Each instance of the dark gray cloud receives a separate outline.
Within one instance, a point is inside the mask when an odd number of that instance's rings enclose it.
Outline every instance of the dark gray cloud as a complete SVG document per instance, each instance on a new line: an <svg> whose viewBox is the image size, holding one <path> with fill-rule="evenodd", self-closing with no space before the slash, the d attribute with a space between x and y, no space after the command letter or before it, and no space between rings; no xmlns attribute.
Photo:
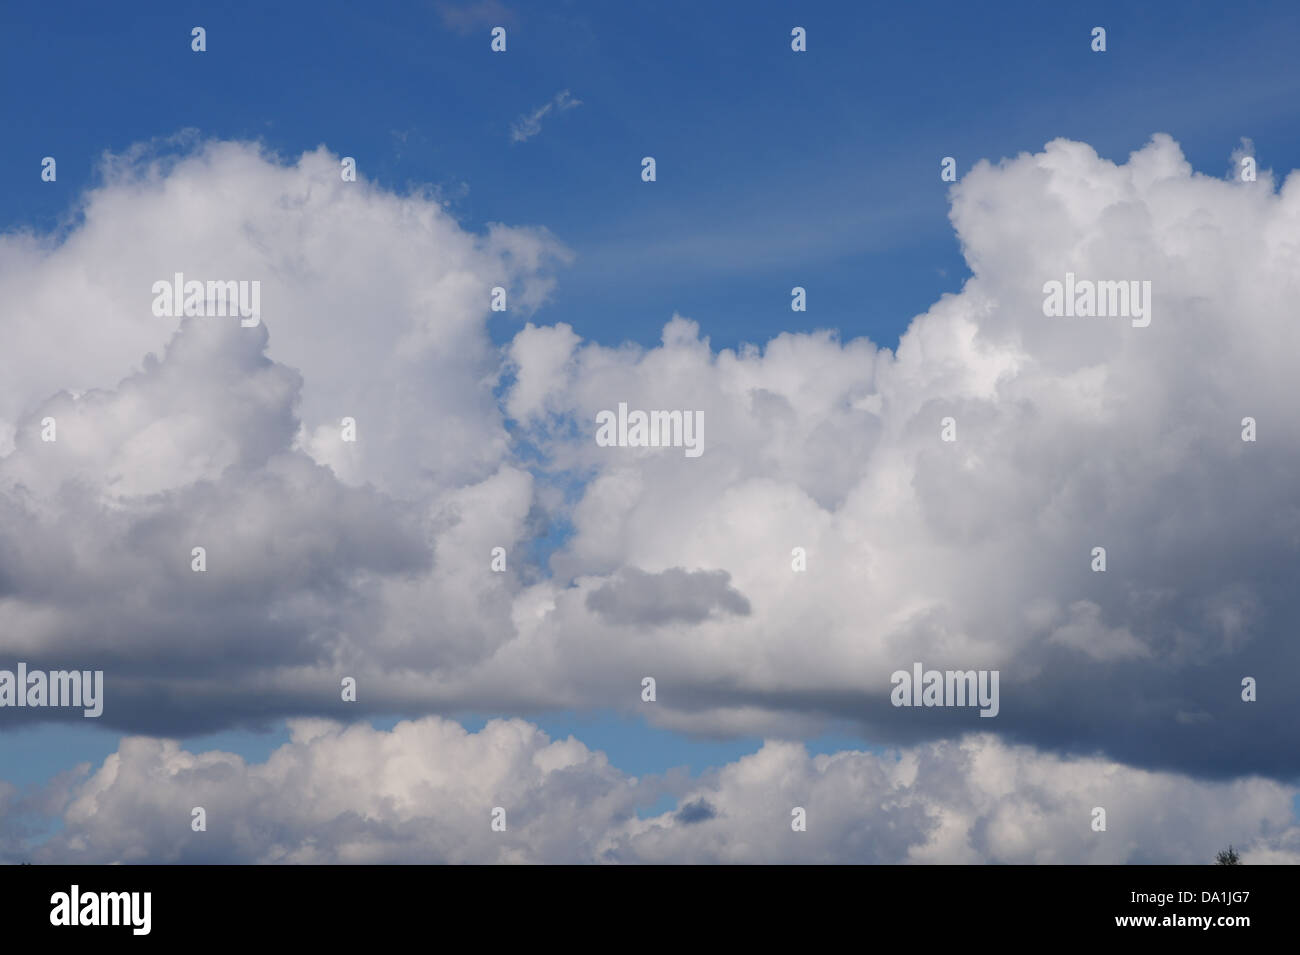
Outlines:
<svg viewBox="0 0 1300 955"><path fill-rule="evenodd" d="M750 614L749 600L729 584L730 574L725 571L688 571L682 568L672 568L653 575L634 567L624 568L618 577L588 594L586 605L610 623L653 626L674 622L699 623L715 613L741 615Z"/></svg>
<svg viewBox="0 0 1300 955"><path fill-rule="evenodd" d="M680 808L675 817L678 822L688 825L705 821L714 818L717 814L716 809L706 800L701 798L694 801L687 803Z"/></svg>

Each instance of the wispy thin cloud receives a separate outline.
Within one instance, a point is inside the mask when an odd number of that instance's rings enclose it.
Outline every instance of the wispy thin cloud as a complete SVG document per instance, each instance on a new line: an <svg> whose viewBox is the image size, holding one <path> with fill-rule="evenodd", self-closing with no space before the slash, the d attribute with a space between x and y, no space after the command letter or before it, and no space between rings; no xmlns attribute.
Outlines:
<svg viewBox="0 0 1300 955"><path fill-rule="evenodd" d="M477 0L455 3L443 0L435 5L443 22L444 27L457 33L465 35L485 26L503 25L513 22L513 12L499 0Z"/></svg>
<svg viewBox="0 0 1300 955"><path fill-rule="evenodd" d="M512 123L510 132L512 142L522 142L540 133L543 119L553 111L557 114L582 105L580 101L572 97L570 91L566 89L556 94L552 100L542 105L529 114L521 115Z"/></svg>

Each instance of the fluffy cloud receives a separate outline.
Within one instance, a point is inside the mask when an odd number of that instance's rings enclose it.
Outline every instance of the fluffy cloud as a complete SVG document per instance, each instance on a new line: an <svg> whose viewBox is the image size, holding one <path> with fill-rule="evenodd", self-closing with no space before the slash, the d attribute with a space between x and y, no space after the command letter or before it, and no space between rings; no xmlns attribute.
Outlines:
<svg viewBox="0 0 1300 955"><path fill-rule="evenodd" d="M104 185L85 196L81 225L56 245L20 233L0 238L0 284L7 302L0 372L0 654L38 665L104 668L115 702L105 720L118 726L181 732L279 713L331 712L342 675L395 672L387 699L368 685L361 694L374 704L408 697L413 709L430 704L412 673L487 653L510 633L510 614L498 576L466 573L467 556L520 540L531 505L530 477L509 464L507 434L493 393L499 358L485 331L490 288L501 284L524 313L549 293L548 266L569 254L543 231L494 226L481 235L467 233L428 197L400 197L341 179L338 159L322 149L286 164L246 144L209 142L161 159L148 147L107 162ZM259 281L263 323L248 329L231 317L158 318L152 312L153 284L180 272L190 279ZM192 548L207 549L207 573L191 572ZM343 441L343 418L356 419L357 442ZM9 711L13 720L46 718L48 711ZM47 419L56 424L57 441L43 440Z"/></svg>
<svg viewBox="0 0 1300 955"><path fill-rule="evenodd" d="M1296 791L1261 778L1209 784L1120 766L1093 758L1063 760L981 735L881 754L853 751L811 757L800 744L775 743L693 781L680 777L630 779L574 738L555 742L523 720L493 721L472 735L455 723L431 716L383 731L310 719L293 723L291 740L258 765L222 752L191 753L168 741L128 737L97 771L87 766L10 805L57 815L63 826L34 851L16 837L0 844L8 860L24 852L45 863L176 862L271 863L557 862L1130 863L1206 863L1225 844L1245 846L1244 861L1296 861L1300 835L1289 808ZM675 796L676 808L643 819L638 813L666 793ZM807 831L791 830L793 808L806 809ZM1096 805L1107 809L1106 832L1091 829ZM505 809L506 831L493 831L489 822L496 807ZM207 831L191 831L193 808L205 809Z"/></svg>
<svg viewBox="0 0 1300 955"><path fill-rule="evenodd" d="M182 272L188 279L261 281L263 323L270 331L266 356L301 373L297 409L301 445L349 484L371 483L397 494L418 495L482 479L495 471L507 442L491 388L498 361L485 329L491 287L509 289L515 309L539 305L553 284L544 268L569 254L544 231L493 226L484 235L469 234L430 197L392 195L363 182L342 182L338 158L322 148L287 165L245 143L205 143L160 156L152 145L105 161L105 183L84 197L80 225L57 245L24 233L0 236L0 285L8 299L4 327L8 346L0 356L0 432L9 440L32 407L55 393L114 388L151 354L161 354L182 320L153 316L151 284ZM359 442L352 448L341 443L339 421L346 415L358 420ZM256 382L234 386L227 401L248 401ZM165 407L142 411L164 417Z"/></svg>
<svg viewBox="0 0 1300 955"><path fill-rule="evenodd" d="M828 332L781 335L763 345L715 352L694 321L674 316L654 349L583 342L567 325L525 326L501 355L485 334L490 287L508 286L513 310L543 302L567 253L543 230L500 227L471 235L430 201L340 181L337 158L322 149L286 165L245 144L208 144L175 160L135 154L109 164L104 186L87 195L83 222L57 244L21 234L0 238L7 349L0 354L0 521L0 654L51 667L104 665L107 724L165 733L283 715L504 711L540 706L636 708L667 728L796 738L832 719L854 721L870 739L913 746L979 729L1042 748L1209 776L1295 777L1300 746L1295 573L1300 526L1292 485L1300 457L1300 419L1291 410L1300 332L1290 317L1300 286L1300 179L1234 183L1193 174L1171 139L1160 137L1119 165L1065 140L1000 164L979 164L952 191L952 220L974 276L913 321L895 352ZM150 285L174 274L263 281L263 327L152 317ZM918 660L930 668L1001 669L1001 714L892 708L889 674ZM701 410L707 420L703 456L595 445L594 415L623 401L631 408ZM1042 284L1065 276L1152 281L1153 321L1044 317ZM545 567L528 566L527 545L545 526L571 530ZM701 793L692 832L726 826L727 801ZM339 703L339 677L358 678L358 703ZM208 574L188 570L193 545L208 547ZM641 676L657 678L659 702L640 704ZM1258 704L1239 700L1242 677L1260 679ZM39 440L45 416L61 422L57 445ZM1259 442L1240 441L1242 417L1259 420ZM342 417L357 418L358 442L340 440ZM494 546L511 555L505 574L489 569ZM659 837L628 824L643 855ZM1090 570L1094 546L1107 548L1107 573ZM940 441L941 419L952 416L958 440ZM807 551L807 572L791 568L795 547Z"/></svg>
<svg viewBox="0 0 1300 955"><path fill-rule="evenodd" d="M567 328L527 327L511 345L519 384L505 402L558 472L581 478L585 491L571 513L575 533L551 565L581 591L623 567L722 569L753 606L749 615L657 630L654 640L606 639L582 602L557 589L547 629L581 652L550 659L567 673L599 670L599 658L650 660L669 705L655 712L665 724L786 734L791 714L851 717L876 739L914 739L970 729L972 712L895 710L885 702L890 672L919 660L936 668L1000 668L1002 707L996 729L1014 739L1215 775L1254 771L1291 778L1297 771L1295 585L1300 529L1291 476L1300 464L1300 417L1290 412L1300 333L1291 317L1300 285L1300 179L1235 183L1194 174L1168 136L1159 136L1122 165L1103 160L1084 144L1056 140L1040 154L975 167L953 191L952 219L974 275L959 295L947 296L913 321L895 353L825 333L781 335L763 346L715 352L694 321L674 317L657 349L580 343ZM628 407L700 410L707 421L705 454L694 461L650 449L598 448L588 435L599 409ZM1140 329L1124 318L1045 318L1042 285L1071 271L1082 279L1151 281L1152 324ZM1251 675L1270 687L1267 702L1242 703L1241 680ZM1241 441L1243 417L1259 421L1259 442ZM1092 572L1093 547L1107 548L1106 573ZM790 570L795 546L808 552L807 573ZM957 441L941 441L941 421L955 418Z"/></svg>

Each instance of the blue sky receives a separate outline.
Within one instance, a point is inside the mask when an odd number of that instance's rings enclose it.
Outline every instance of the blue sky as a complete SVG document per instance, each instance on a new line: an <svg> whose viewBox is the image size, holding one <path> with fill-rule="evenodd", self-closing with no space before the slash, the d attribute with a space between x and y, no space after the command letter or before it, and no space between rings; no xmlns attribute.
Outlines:
<svg viewBox="0 0 1300 955"><path fill-rule="evenodd" d="M547 226L577 254L537 322L567 321L586 339L654 343L672 311L702 319L716 348L765 339L790 326L789 287L809 288L807 322L892 346L910 319L968 276L950 226L938 160L953 155L963 175L977 159L1015 156L1059 136L1083 140L1119 162L1159 130L1173 134L1196 169L1220 175L1241 135L1253 138L1262 165L1292 169L1300 152L1293 112L1300 81L1290 68L1300 9L1285 4L1093 3L1088 5L915 3L882 14L868 5L771 3L527 4L508 20L508 54L490 52L487 20L462 33L447 27L435 3L374 3L360 16L354 4L61 4L58 11L11 4L0 15L0 82L12 92L3 108L9 146L0 157L0 176L17 185L0 196L0 222L48 228L66 214L101 153L193 126L205 136L257 138L288 157L321 144L357 159L362 175L396 190L437 185L465 226L479 230L489 221ZM538 136L512 145L509 125L566 88L583 105L546 119ZM32 176L44 154L59 159L59 182L43 189ZM790 55L789 30L795 19L809 31L809 54ZM657 157L658 182L643 189L638 164L644 154ZM1094 55L1086 42L1093 25L1108 27L1108 52ZM208 53L192 54L187 37L194 24L208 29ZM500 341L518 329L514 318L493 324Z"/></svg>
<svg viewBox="0 0 1300 955"><path fill-rule="evenodd" d="M257 139L288 157L321 144L357 159L361 176L398 191L436 187L464 226L478 232L491 222L545 226L576 254L536 322L568 322L585 339L653 344L674 311L696 319L717 348L762 341L784 329L828 327L892 347L913 317L969 277L947 216L939 158L954 155L961 175L977 160L1014 156L1060 136L1087 141L1106 157L1121 161L1158 131L1172 134L1197 170L1221 176L1241 136L1252 138L1262 167L1300 167L1300 73L1293 69L1300 5L1248 3L932 4L897 5L673 2L509 4L507 56L490 53L487 20L455 29L432 3L318 3L7 4L0 12L0 77L5 146L0 152L0 225L47 232L68 218L102 153L195 127L203 137ZM700 741L605 714L533 716L551 734L574 733L633 774L720 764L759 747L758 739ZM0 777L34 782L82 758L100 762L118 738L74 718L69 725L0 733ZM269 733L231 732L188 742L260 759L285 733L273 726ZM566 89L582 106L545 117L540 134L514 144L509 126ZM491 320L493 338L506 343L521 323L511 314ZM788 36L792 25L807 27L809 53L792 56ZM1108 28L1108 53L1091 53L1087 35L1095 24ZM657 157L658 182L646 186L638 175L643 154ZM58 159L58 183L39 182L39 162L47 154ZM789 288L808 288L807 315L790 313ZM866 744L847 735L809 744L813 750ZM192 54L188 31L206 27L208 53Z"/></svg>

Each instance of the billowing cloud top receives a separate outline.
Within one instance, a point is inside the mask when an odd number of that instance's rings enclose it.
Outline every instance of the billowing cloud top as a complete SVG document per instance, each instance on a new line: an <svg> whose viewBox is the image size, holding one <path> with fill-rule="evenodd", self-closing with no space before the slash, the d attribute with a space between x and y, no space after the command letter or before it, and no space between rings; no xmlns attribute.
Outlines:
<svg viewBox="0 0 1300 955"><path fill-rule="evenodd" d="M626 776L576 739L552 740L527 722L496 720L472 735L454 722L428 717L383 731L316 720L294 721L292 739L258 764L224 752L192 753L169 741L130 737L95 772L83 764L22 801L0 789L0 808L61 814L64 826L33 854L36 862L287 863L816 863L1203 863L1231 840L1247 847L1246 863L1300 862L1300 829L1292 824L1289 789L1271 781L1189 782L1185 777L1115 766L1095 757L1065 761L983 735L913 747L887 756L852 751L811 757L800 744L769 742L758 752L696 779ZM1106 833L1092 831L1089 814L1097 805L1110 807ZM646 808L663 795L676 796L679 810L654 814ZM19 857L6 843L18 839L0 824L0 860ZM808 822L804 832L791 827L796 808ZM192 828L201 808L203 831Z"/></svg>

